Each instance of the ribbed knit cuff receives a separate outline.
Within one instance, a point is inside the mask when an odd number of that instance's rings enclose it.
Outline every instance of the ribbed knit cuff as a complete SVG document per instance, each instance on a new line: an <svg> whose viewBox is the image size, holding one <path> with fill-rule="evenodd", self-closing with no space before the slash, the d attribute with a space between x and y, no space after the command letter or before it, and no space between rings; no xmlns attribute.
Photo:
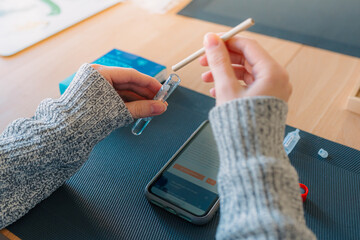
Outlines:
<svg viewBox="0 0 360 240"><path fill-rule="evenodd" d="M273 97L267 97L257 97L237 99L216 107L209 112L209 117L217 144L220 150L220 154L234 155L230 157L226 156L222 159L230 160L231 159L245 159L250 160L260 156L278 157L280 159L286 158L282 145L284 135L287 110L287 104L281 100ZM222 162L223 167L231 167L229 162Z"/></svg>
<svg viewBox="0 0 360 240"><path fill-rule="evenodd" d="M277 239L298 239L305 235L305 239L314 239L313 234L306 228L298 182L298 176L295 170L291 165L282 145L287 109L286 103L276 97L258 97L237 99L212 109L209 114L210 121L218 148L220 157L220 166L217 180L220 199L221 217L217 233L217 239L239 239L254 238Z"/></svg>
<svg viewBox="0 0 360 240"><path fill-rule="evenodd" d="M96 70L89 65L89 64L82 65L68 88L58 101L59 101L59 105L65 107L69 117L73 120L80 121L79 125L85 128L84 123L93 133L97 130L93 128L98 128L99 135L106 135L115 129L130 124L133 120L131 114L126 107L124 102L119 95L106 79Z"/></svg>

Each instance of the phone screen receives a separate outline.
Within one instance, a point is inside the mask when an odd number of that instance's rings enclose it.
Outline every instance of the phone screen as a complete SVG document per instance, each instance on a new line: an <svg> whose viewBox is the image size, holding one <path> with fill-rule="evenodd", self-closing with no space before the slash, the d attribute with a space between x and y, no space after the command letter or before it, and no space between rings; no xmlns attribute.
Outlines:
<svg viewBox="0 0 360 240"><path fill-rule="evenodd" d="M175 157L168 166L154 182L148 190L153 194L196 216L205 216L218 199L217 184L217 176L219 165L219 158L216 143L213 136L210 124L207 121L186 145Z"/></svg>

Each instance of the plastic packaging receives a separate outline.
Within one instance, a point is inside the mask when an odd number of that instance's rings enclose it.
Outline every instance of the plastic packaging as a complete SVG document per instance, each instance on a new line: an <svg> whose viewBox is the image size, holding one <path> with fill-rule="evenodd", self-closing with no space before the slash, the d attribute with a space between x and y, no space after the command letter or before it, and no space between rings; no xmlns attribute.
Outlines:
<svg viewBox="0 0 360 240"><path fill-rule="evenodd" d="M290 154L291 152L294 148L300 139L300 135L299 134L300 130L299 129L295 129L297 130L288 133L285 138L283 142L283 145L285 150L287 154Z"/></svg>
<svg viewBox="0 0 360 240"><path fill-rule="evenodd" d="M156 100L160 100L163 102L167 101L166 100L176 88L180 83L180 79L178 75L174 74L170 74L168 78L164 83L158 92L153 99ZM134 125L132 129L132 133L135 135L140 135L152 119L154 117L149 117L145 118L142 118L137 120Z"/></svg>
<svg viewBox="0 0 360 240"><path fill-rule="evenodd" d="M325 150L321 148L318 152L318 155L322 157L323 158L327 158L328 156L328 152Z"/></svg>

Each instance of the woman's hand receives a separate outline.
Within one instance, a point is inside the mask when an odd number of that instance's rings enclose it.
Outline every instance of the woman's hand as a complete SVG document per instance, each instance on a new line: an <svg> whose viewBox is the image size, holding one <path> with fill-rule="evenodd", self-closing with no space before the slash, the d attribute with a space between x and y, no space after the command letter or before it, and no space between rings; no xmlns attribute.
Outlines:
<svg viewBox="0 0 360 240"><path fill-rule="evenodd" d="M222 39L217 35L213 33L208 33L204 38L204 43L206 54L199 59L201 65L210 67L210 71L203 74L202 79L206 82L215 82L215 87L209 91L216 99L216 104L220 105L228 101L238 98L257 96L273 96L281 99L287 102L291 94L292 90L288 75L285 69L281 66L254 40L236 36L224 43ZM243 84L238 80L242 80L245 84Z"/></svg>
<svg viewBox="0 0 360 240"><path fill-rule="evenodd" d="M128 109L134 118L141 118L159 115L166 111L167 107L167 103L164 103L158 100L152 100L161 87L162 86L156 79L130 68L110 67L95 64L90 65L95 69L111 84L121 97L124 101Z"/></svg>

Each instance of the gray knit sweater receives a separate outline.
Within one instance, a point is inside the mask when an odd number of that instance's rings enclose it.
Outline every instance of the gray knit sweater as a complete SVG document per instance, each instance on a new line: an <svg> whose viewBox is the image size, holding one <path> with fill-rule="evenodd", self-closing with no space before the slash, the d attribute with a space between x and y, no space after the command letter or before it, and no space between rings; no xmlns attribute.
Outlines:
<svg viewBox="0 0 360 240"><path fill-rule="evenodd" d="M217 239L315 239L314 234L306 227L297 173L290 163L282 144L284 134L287 109L287 104L277 98L269 97L254 97L235 100L214 108L210 112L210 120L219 151L220 157L220 167L218 175L218 187L220 199L220 221L217 232Z"/></svg>
<svg viewBox="0 0 360 240"><path fill-rule="evenodd" d="M297 238L310 239L315 237L305 224L299 190L297 175L290 163L282 147L282 141L286 112L286 104L277 99L268 97L260 97L233 101L210 111L210 120L219 149L221 161L218 180L221 203L221 218L217 233L217 239L257 238L262 239L293 239ZM0 136L0 230L18 219L53 192L75 173L87 159L95 144L104 138L115 129L129 124L134 120L122 100L110 84L88 64L84 64L79 70L66 92L58 100L48 99L42 101L33 117L16 120L8 126Z"/></svg>

